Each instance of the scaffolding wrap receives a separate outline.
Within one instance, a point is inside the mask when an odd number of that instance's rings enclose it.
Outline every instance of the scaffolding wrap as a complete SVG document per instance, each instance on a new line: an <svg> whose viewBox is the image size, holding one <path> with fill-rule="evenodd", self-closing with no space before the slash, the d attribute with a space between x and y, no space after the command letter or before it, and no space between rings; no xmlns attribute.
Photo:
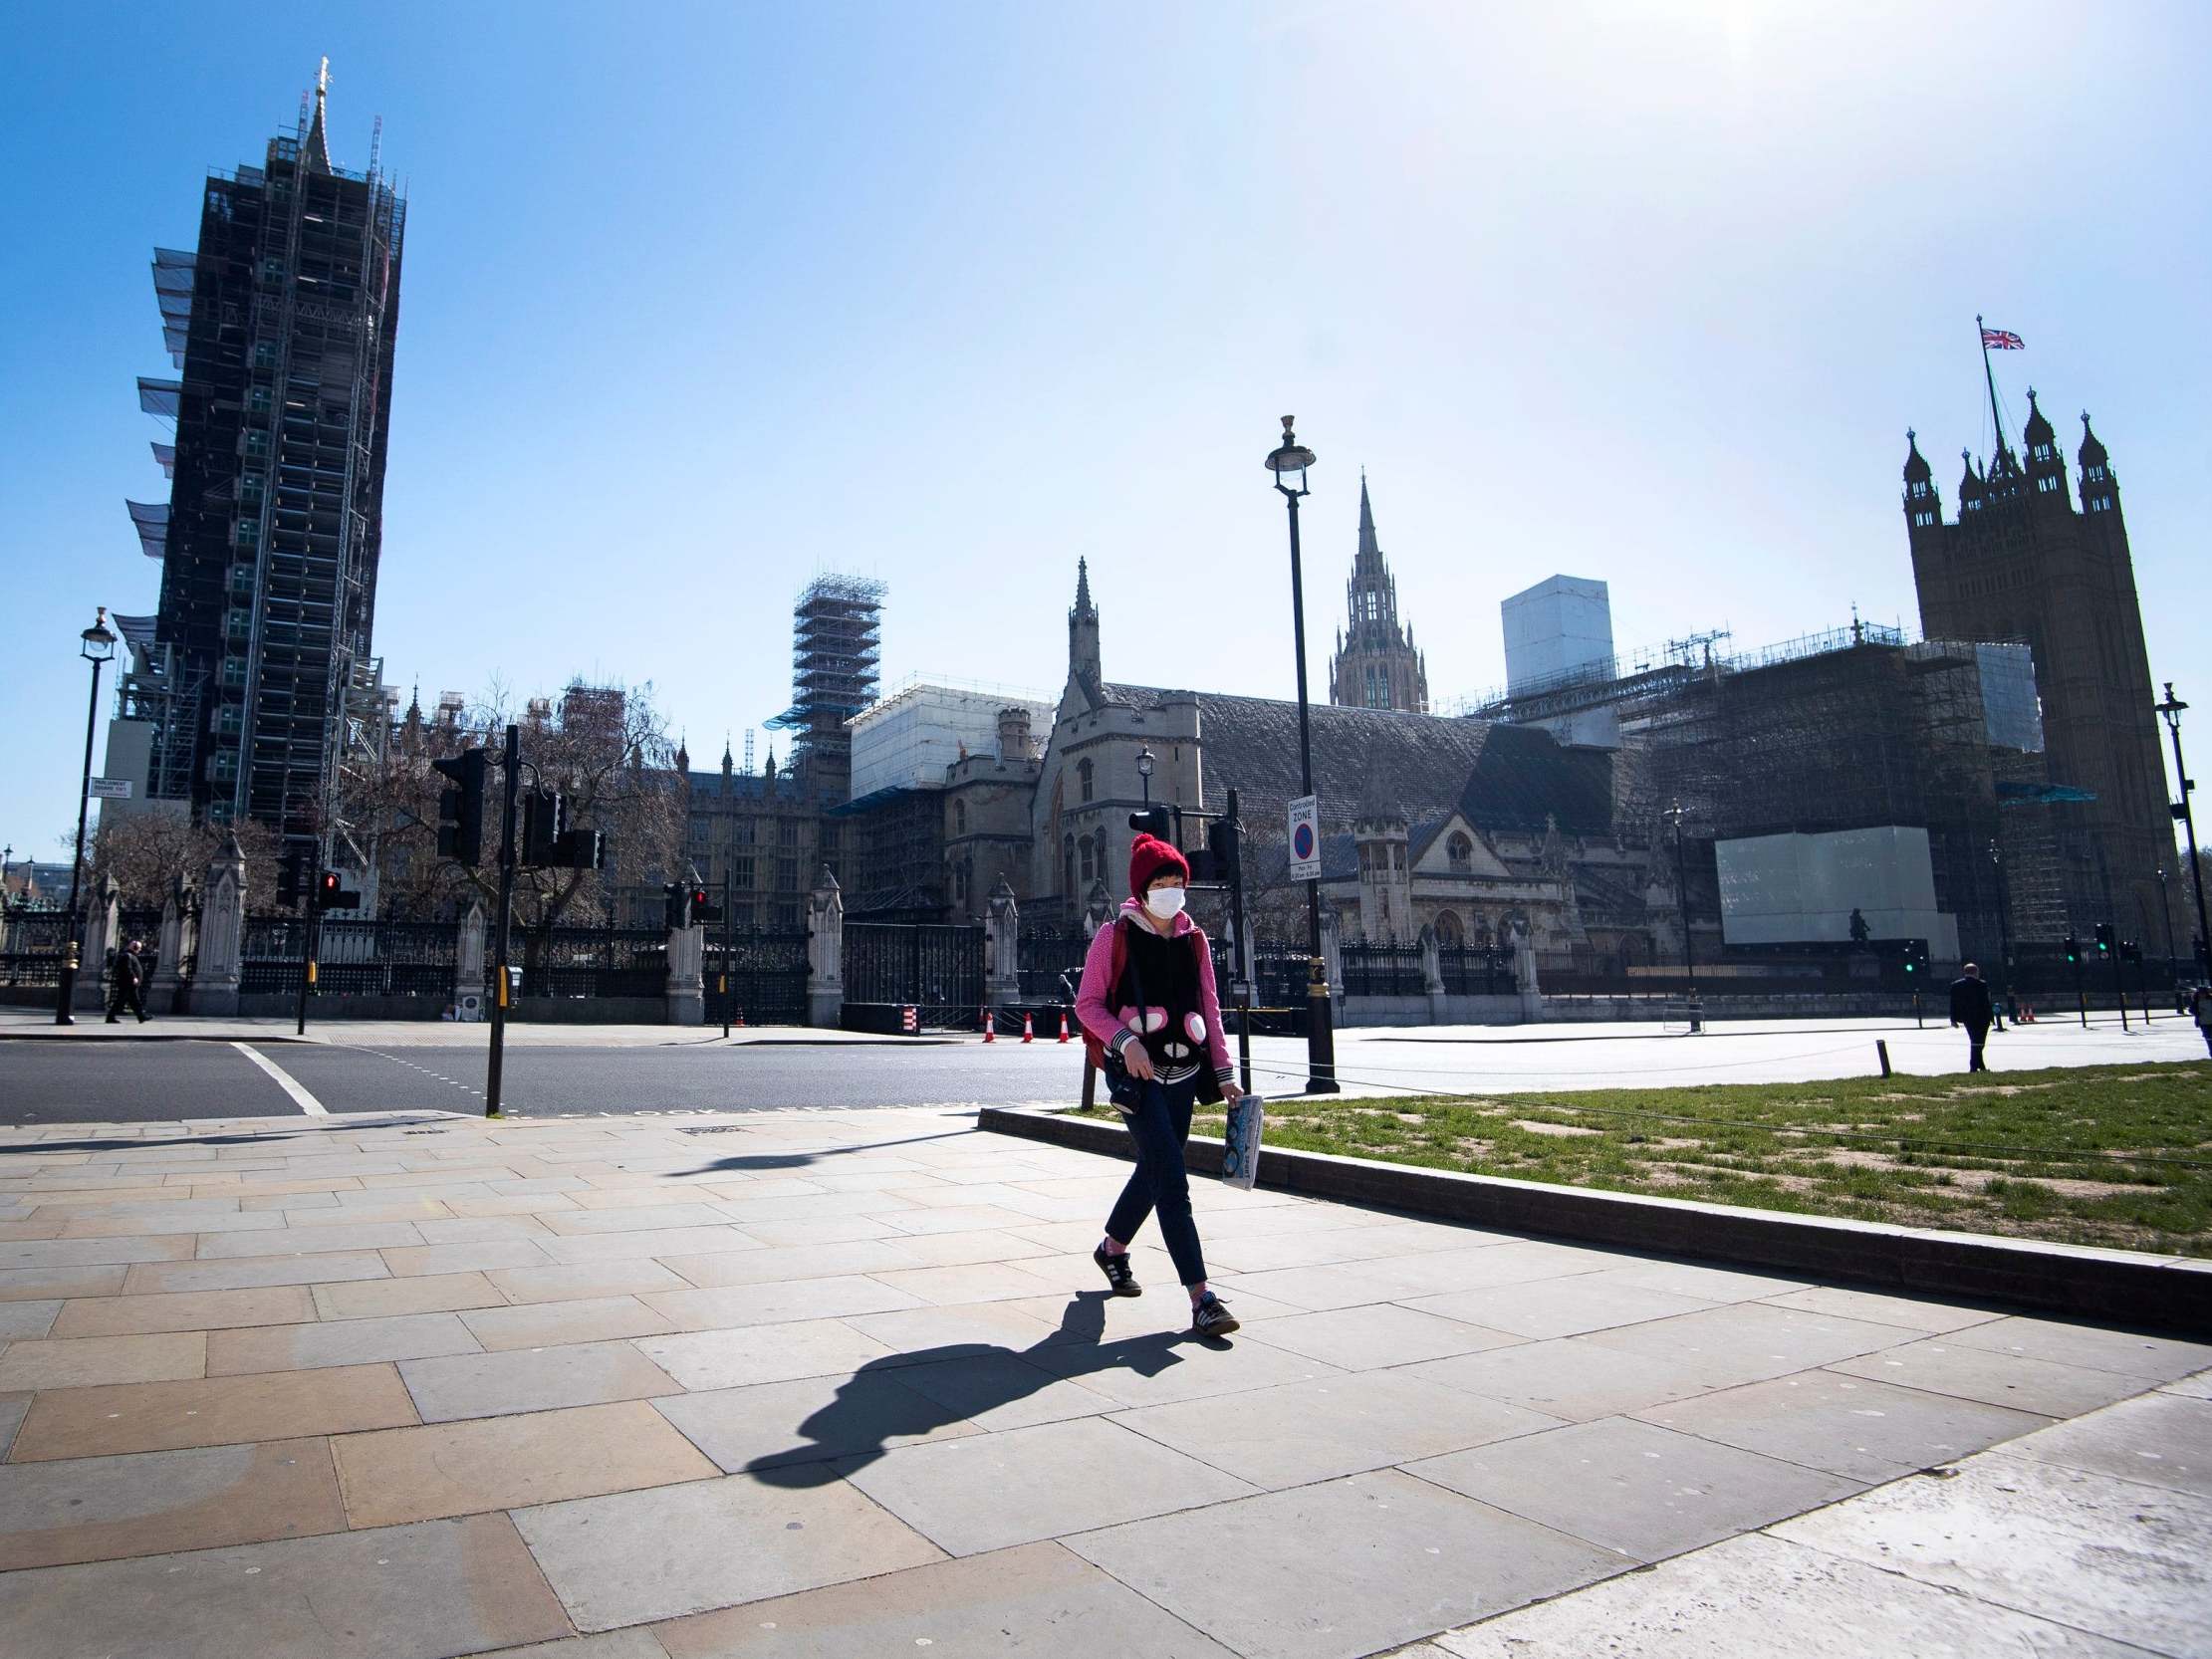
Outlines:
<svg viewBox="0 0 2212 1659"><path fill-rule="evenodd" d="M175 450L173 445L153 442L151 448L155 461L161 468L165 477L173 481L175 466Z"/></svg>
<svg viewBox="0 0 2212 1659"><path fill-rule="evenodd" d="M184 363L194 288L195 255L185 251L156 248L152 264L152 278L161 319L165 346L175 366L181 370Z"/></svg>
<svg viewBox="0 0 2212 1659"><path fill-rule="evenodd" d="M182 381L143 376L136 379L140 407L143 413L174 420L178 417L182 390Z"/></svg>
<svg viewBox="0 0 2212 1659"><path fill-rule="evenodd" d="M125 505L139 540L143 556L158 562L165 558L171 507L167 503L151 504L125 500Z"/></svg>

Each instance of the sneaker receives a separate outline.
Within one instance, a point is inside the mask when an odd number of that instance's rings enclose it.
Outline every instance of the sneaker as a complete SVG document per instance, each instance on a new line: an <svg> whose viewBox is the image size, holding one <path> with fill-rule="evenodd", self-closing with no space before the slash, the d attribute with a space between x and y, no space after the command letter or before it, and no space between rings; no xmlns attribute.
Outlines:
<svg viewBox="0 0 2212 1659"><path fill-rule="evenodd" d="M1112 1295L1119 1297L1134 1297L1142 1295L1141 1288L1134 1279L1127 1252L1117 1255L1108 1254L1102 1245L1094 1250L1093 1259L1106 1278Z"/></svg>
<svg viewBox="0 0 2212 1659"><path fill-rule="evenodd" d="M1222 1337L1240 1328L1240 1321L1215 1295L1209 1292L1193 1310L1192 1333L1202 1337Z"/></svg>

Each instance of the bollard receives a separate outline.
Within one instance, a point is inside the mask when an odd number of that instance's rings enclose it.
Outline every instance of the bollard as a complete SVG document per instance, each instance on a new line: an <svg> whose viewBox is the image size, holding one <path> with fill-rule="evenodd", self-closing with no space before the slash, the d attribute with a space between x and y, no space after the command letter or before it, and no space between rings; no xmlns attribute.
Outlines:
<svg viewBox="0 0 2212 1659"><path fill-rule="evenodd" d="M1892 1067L1885 1040L1876 1040L1876 1047L1882 1077L1887 1078L1892 1075Z"/></svg>

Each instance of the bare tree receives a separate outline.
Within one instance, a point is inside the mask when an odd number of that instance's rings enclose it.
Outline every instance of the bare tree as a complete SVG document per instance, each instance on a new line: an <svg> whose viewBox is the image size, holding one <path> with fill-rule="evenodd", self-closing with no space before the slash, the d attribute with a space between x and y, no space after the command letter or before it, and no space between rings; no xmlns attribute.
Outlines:
<svg viewBox="0 0 2212 1659"><path fill-rule="evenodd" d="M250 819L230 826L198 825L161 811L104 817L86 854L88 892L107 876L116 880L125 908L155 908L164 903L179 875L197 882L234 832L247 866L245 902L249 911L273 910L282 840L276 829Z"/></svg>
<svg viewBox="0 0 2212 1659"><path fill-rule="evenodd" d="M406 722L384 752L380 768L357 772L350 785L347 815L374 844L381 893L392 914L438 915L464 910L473 899L493 914L499 888L497 849L505 784L495 763L486 789L484 861L472 871L440 858L435 845L439 795L449 782L430 763L481 745L499 755L507 723L519 725L524 786L560 791L571 830L596 830L607 839L607 869L522 869L517 872L513 917L534 958L555 926L607 924L615 916L617 892L676 878L686 812L683 781L671 770L671 747L650 686L594 687L577 680L556 700L528 703L518 714L503 686L453 721Z"/></svg>

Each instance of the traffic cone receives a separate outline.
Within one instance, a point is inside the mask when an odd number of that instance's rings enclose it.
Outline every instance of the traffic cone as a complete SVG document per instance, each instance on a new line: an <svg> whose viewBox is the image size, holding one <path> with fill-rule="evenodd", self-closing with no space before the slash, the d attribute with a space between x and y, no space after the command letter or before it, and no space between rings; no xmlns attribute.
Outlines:
<svg viewBox="0 0 2212 1659"><path fill-rule="evenodd" d="M1022 1044L1031 1044L1034 1040L1033 1015L1025 1010L1023 1017L1023 1034L1021 1040Z"/></svg>
<svg viewBox="0 0 2212 1659"><path fill-rule="evenodd" d="M980 1015L984 1030L983 1043L988 1044L996 1043L995 1020L990 1009L986 1006L980 1011Z"/></svg>
<svg viewBox="0 0 2212 1659"><path fill-rule="evenodd" d="M1064 1010L1060 1013L1058 1043L1065 1044L1071 1042L1071 1033L1067 1014Z"/></svg>

